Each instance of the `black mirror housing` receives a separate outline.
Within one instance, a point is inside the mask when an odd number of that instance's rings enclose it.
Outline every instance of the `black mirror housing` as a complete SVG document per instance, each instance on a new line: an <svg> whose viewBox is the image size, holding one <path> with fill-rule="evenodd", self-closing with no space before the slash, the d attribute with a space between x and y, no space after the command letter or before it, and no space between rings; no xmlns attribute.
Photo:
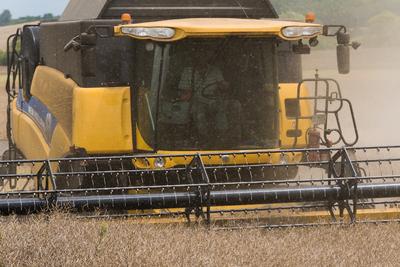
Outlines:
<svg viewBox="0 0 400 267"><path fill-rule="evenodd" d="M349 45L350 43L350 34L342 32L338 32L337 37L337 43L340 45Z"/></svg>
<svg viewBox="0 0 400 267"><path fill-rule="evenodd" d="M337 47L337 56L338 70L340 74L346 74L350 73L350 48L348 45L340 44Z"/></svg>

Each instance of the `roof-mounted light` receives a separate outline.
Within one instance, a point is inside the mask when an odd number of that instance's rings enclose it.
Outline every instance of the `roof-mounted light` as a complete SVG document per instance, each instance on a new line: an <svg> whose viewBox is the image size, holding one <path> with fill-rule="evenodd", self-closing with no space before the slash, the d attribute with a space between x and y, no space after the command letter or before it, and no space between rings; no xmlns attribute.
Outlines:
<svg viewBox="0 0 400 267"><path fill-rule="evenodd" d="M169 39L175 36L175 30L171 28L153 28L133 27L122 27L121 30L122 33L132 35L137 37L146 38Z"/></svg>
<svg viewBox="0 0 400 267"><path fill-rule="evenodd" d="M131 24L132 22L132 16L128 13L123 13L121 16L121 23L124 24Z"/></svg>
<svg viewBox="0 0 400 267"><path fill-rule="evenodd" d="M291 27L286 27L283 29L282 30L282 35L287 38L295 38L308 37L312 37L322 33L322 27L317 26L309 27L311 26L306 27L302 27L294 26L296 27L289 26Z"/></svg>
<svg viewBox="0 0 400 267"><path fill-rule="evenodd" d="M314 23L316 20L316 14L313 12L308 12L305 17L305 22L308 23Z"/></svg>

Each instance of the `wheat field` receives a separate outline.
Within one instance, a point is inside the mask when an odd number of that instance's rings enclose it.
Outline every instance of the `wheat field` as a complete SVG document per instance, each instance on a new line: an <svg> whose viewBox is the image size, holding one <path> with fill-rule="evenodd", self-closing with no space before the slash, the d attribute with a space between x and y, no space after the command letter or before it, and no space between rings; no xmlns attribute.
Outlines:
<svg viewBox="0 0 400 267"><path fill-rule="evenodd" d="M0 266L300 266L397 266L400 259L399 251L400 239L400 225L395 224L391 225L317 228L309 229L257 230L211 231L199 226L143 225L129 220L117 221L82 220L61 213L48 216L43 215L24 219L14 217L2 219L0 223Z"/></svg>

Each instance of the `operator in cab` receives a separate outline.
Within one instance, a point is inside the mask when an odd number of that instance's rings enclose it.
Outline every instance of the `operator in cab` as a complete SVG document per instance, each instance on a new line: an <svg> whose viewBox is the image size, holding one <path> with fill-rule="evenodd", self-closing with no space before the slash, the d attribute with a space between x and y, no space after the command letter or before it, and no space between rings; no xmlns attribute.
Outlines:
<svg viewBox="0 0 400 267"><path fill-rule="evenodd" d="M213 64L213 60L212 56L204 50L194 54L191 66L184 68L180 80L178 87L180 97L180 101L187 102L191 102L190 115L195 126L199 142L209 142L210 138L210 132L215 132L217 137L222 139L226 137L232 139L236 138L228 134L228 131L232 131L232 121L236 120L240 121L241 107L240 103L231 99L231 95L229 83L225 81L223 74L220 68ZM235 123L234 125L238 125L237 129L233 130L237 139L240 138L240 124ZM230 117L231 113L235 113L235 118Z"/></svg>

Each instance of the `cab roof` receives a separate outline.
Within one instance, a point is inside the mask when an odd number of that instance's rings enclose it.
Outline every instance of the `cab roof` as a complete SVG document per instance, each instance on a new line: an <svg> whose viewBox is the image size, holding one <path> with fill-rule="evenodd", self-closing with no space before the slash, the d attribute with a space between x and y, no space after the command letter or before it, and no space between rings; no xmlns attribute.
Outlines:
<svg viewBox="0 0 400 267"><path fill-rule="evenodd" d="M284 39L288 39L281 35L282 29L286 27L322 27L322 25L302 22L277 20L273 19L244 19L222 18L191 18L187 19L179 19L159 21L124 25L120 25L114 28L116 35L122 35L121 30L122 27L142 28L173 28L177 31L176 37L168 41L173 41L192 36L212 36L235 35L265 35L278 36Z"/></svg>

